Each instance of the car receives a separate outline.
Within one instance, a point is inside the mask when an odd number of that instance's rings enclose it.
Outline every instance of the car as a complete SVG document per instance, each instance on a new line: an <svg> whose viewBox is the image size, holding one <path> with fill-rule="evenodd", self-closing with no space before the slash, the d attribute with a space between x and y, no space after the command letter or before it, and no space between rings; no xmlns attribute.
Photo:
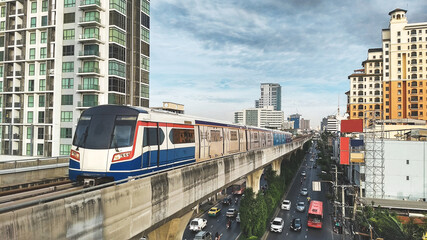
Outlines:
<svg viewBox="0 0 427 240"><path fill-rule="evenodd" d="M240 223L241 219L240 218L240 213L238 213L236 217L236 222L239 223Z"/></svg>
<svg viewBox="0 0 427 240"><path fill-rule="evenodd" d="M232 204L232 198L231 197L227 197L223 199L222 204L224 205L228 205Z"/></svg>
<svg viewBox="0 0 427 240"><path fill-rule="evenodd" d="M199 232L195 235L194 240L212 240L212 234L210 232L206 231L201 231Z"/></svg>
<svg viewBox="0 0 427 240"><path fill-rule="evenodd" d="M212 216L214 217L218 215L219 215L219 214L221 210L220 208L216 207L212 207L208 212L208 216Z"/></svg>
<svg viewBox="0 0 427 240"><path fill-rule="evenodd" d="M236 217L238 212L237 211L235 208L231 208L229 209L228 209L226 213L226 217L232 218Z"/></svg>
<svg viewBox="0 0 427 240"><path fill-rule="evenodd" d="M289 200L283 200L282 202L281 209L284 210L290 210L291 205L291 201Z"/></svg>
<svg viewBox="0 0 427 240"><path fill-rule="evenodd" d="M301 220L300 218L294 218L291 223L290 228L292 230L296 232L297 231L301 231L302 227Z"/></svg>
<svg viewBox="0 0 427 240"><path fill-rule="evenodd" d="M312 162L314 162L314 159L312 158L309 160Z"/></svg>
<svg viewBox="0 0 427 240"><path fill-rule="evenodd" d="M301 174L301 176L306 176L306 172L304 171L302 171Z"/></svg>
<svg viewBox="0 0 427 240"><path fill-rule="evenodd" d="M300 194L303 196L307 196L308 194L308 189L306 188L302 188Z"/></svg>
<svg viewBox="0 0 427 240"><path fill-rule="evenodd" d="M297 211L300 212L304 212L305 210L305 203L303 202L298 202L296 208Z"/></svg>
<svg viewBox="0 0 427 240"><path fill-rule="evenodd" d="M280 232L280 234L283 230L284 224L284 220L282 219L283 218L277 217L276 218L275 217L271 223L270 231L275 232Z"/></svg>
<svg viewBox="0 0 427 240"><path fill-rule="evenodd" d="M189 229L192 231L200 231L204 228L205 228L207 224L207 220L202 218L195 218L190 222Z"/></svg>

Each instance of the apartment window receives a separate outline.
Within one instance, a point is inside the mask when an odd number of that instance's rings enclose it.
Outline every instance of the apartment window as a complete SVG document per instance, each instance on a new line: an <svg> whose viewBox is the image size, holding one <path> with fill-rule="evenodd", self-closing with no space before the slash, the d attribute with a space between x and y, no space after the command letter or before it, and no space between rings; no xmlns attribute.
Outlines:
<svg viewBox="0 0 427 240"><path fill-rule="evenodd" d="M115 61L109 61L109 74L112 75L116 75L120 77L126 77L126 75L125 64Z"/></svg>
<svg viewBox="0 0 427 240"><path fill-rule="evenodd" d="M34 107L34 96L28 96L28 107Z"/></svg>
<svg viewBox="0 0 427 240"><path fill-rule="evenodd" d="M397 50L401 50L401 46L399 46L398 45Z"/></svg>
<svg viewBox="0 0 427 240"><path fill-rule="evenodd" d="M67 157L70 153L71 149L71 145L67 144L60 144L60 155L67 155Z"/></svg>
<svg viewBox="0 0 427 240"><path fill-rule="evenodd" d="M47 57L47 48L46 47L42 47L41 49L40 47L40 58L43 59Z"/></svg>
<svg viewBox="0 0 427 240"><path fill-rule="evenodd" d="M62 81L62 89L72 89L73 87L73 78L63 78Z"/></svg>
<svg viewBox="0 0 427 240"><path fill-rule="evenodd" d="M126 80L115 77L109 77L109 91L113 91L118 92L125 93L125 81Z"/></svg>
<svg viewBox="0 0 427 240"><path fill-rule="evenodd" d="M90 78L86 77L84 78L83 79L83 88L84 90L93 89L99 90L99 84L98 86L99 79L97 78Z"/></svg>
<svg viewBox="0 0 427 240"><path fill-rule="evenodd" d="M401 32L399 30L397 33L397 36L401 36Z"/></svg>
<svg viewBox="0 0 427 240"><path fill-rule="evenodd" d="M84 36L85 39L96 38L94 39L99 39L99 29L94 27L92 28L85 28L83 32Z"/></svg>
<svg viewBox="0 0 427 240"><path fill-rule="evenodd" d="M149 42L150 34L149 35L149 30L143 27L141 27L141 40L146 41L144 42Z"/></svg>
<svg viewBox="0 0 427 240"><path fill-rule="evenodd" d="M27 139L32 139L33 132L33 128L31 127L27 127Z"/></svg>
<svg viewBox="0 0 427 240"><path fill-rule="evenodd" d="M109 31L109 40L110 42L114 42L124 46L126 46L126 34L122 31L121 31L116 28L110 28Z"/></svg>
<svg viewBox="0 0 427 240"><path fill-rule="evenodd" d="M33 123L33 111L28 111L27 114L27 123Z"/></svg>
<svg viewBox="0 0 427 240"><path fill-rule="evenodd" d="M118 59L122 61L125 61L125 48L116 44L110 44L109 47L109 58L114 58Z"/></svg>
<svg viewBox="0 0 427 240"><path fill-rule="evenodd" d="M43 156L43 144L37 144L37 155L39 156Z"/></svg>
<svg viewBox="0 0 427 240"><path fill-rule="evenodd" d="M30 21L30 27L32 27L32 28L36 27L36 17L32 17Z"/></svg>
<svg viewBox="0 0 427 240"><path fill-rule="evenodd" d="M83 105L84 107L88 107L97 106L98 104L98 95L83 95Z"/></svg>
<svg viewBox="0 0 427 240"><path fill-rule="evenodd" d="M141 85L141 88L140 86L141 91L140 96L142 97L149 98L149 87L145 85Z"/></svg>
<svg viewBox="0 0 427 240"><path fill-rule="evenodd" d="M28 85L28 91L34 91L34 80L29 80Z"/></svg>
<svg viewBox="0 0 427 240"><path fill-rule="evenodd" d="M41 26L47 26L48 24L48 20L47 16L42 16L42 19Z"/></svg>
<svg viewBox="0 0 427 240"><path fill-rule="evenodd" d="M398 108L399 109L401 109L401 105L399 103Z"/></svg>
<svg viewBox="0 0 427 240"><path fill-rule="evenodd" d="M397 42L400 43L401 43L401 39L397 39Z"/></svg>
<svg viewBox="0 0 427 240"><path fill-rule="evenodd" d="M397 86L400 87L401 87L401 83L398 83Z"/></svg>
<svg viewBox="0 0 427 240"><path fill-rule="evenodd" d="M83 72L97 72L98 74L99 70L99 62L97 61L85 61L83 64Z"/></svg>
<svg viewBox="0 0 427 240"><path fill-rule="evenodd" d="M100 13L97 11L87 11L89 12L85 12L84 17L84 21L93 21L100 22Z"/></svg>
<svg viewBox="0 0 427 240"><path fill-rule="evenodd" d="M386 113L389 113L389 109L388 108L384 110L386 110Z"/></svg>
<svg viewBox="0 0 427 240"><path fill-rule="evenodd" d="M398 112L398 116L401 117L401 112Z"/></svg>
<svg viewBox="0 0 427 240"><path fill-rule="evenodd" d="M39 75L44 76L42 75L46 75L46 63L40 63L40 70Z"/></svg>
<svg viewBox="0 0 427 240"><path fill-rule="evenodd" d="M145 70L149 71L149 58L144 56L141 56L141 65L140 67Z"/></svg>
<svg viewBox="0 0 427 240"><path fill-rule="evenodd" d="M67 7L74 7L75 5L75 0L64 0L64 5L65 9Z"/></svg>
<svg viewBox="0 0 427 240"><path fill-rule="evenodd" d="M44 107L45 105L45 96L44 95L40 95L39 98L39 107Z"/></svg>
<svg viewBox="0 0 427 240"><path fill-rule="evenodd" d="M35 64L29 64L29 76L34 76L35 74Z"/></svg>
<svg viewBox="0 0 427 240"><path fill-rule="evenodd" d="M115 9L122 13L122 14L126 15L126 0L110 0L110 9Z"/></svg>
<svg viewBox="0 0 427 240"><path fill-rule="evenodd" d="M44 79L40 79L39 82L39 91L46 91L46 80Z"/></svg>
<svg viewBox="0 0 427 240"><path fill-rule="evenodd" d="M141 71L142 84L143 83L147 83L148 85L149 81L149 73L145 71Z"/></svg>
<svg viewBox="0 0 427 240"><path fill-rule="evenodd" d="M389 55L389 51L385 51L385 55Z"/></svg>
<svg viewBox="0 0 427 240"><path fill-rule="evenodd" d="M1 7L1 17L5 17L5 12L6 8L5 7Z"/></svg>
<svg viewBox="0 0 427 240"><path fill-rule="evenodd" d="M41 32L41 37L40 42L42 43L46 43L47 41L47 32Z"/></svg>
<svg viewBox="0 0 427 240"><path fill-rule="evenodd" d="M69 23L75 23L75 13L65 13L64 16L64 24Z"/></svg>
<svg viewBox="0 0 427 240"><path fill-rule="evenodd" d="M409 160L406 160L406 164L409 165Z"/></svg>
<svg viewBox="0 0 427 240"><path fill-rule="evenodd" d="M409 180L409 176L406 176L406 180Z"/></svg>
<svg viewBox="0 0 427 240"><path fill-rule="evenodd" d="M35 59L35 48L30 48L29 51L29 59Z"/></svg>
<svg viewBox="0 0 427 240"><path fill-rule="evenodd" d="M63 40L74 40L75 36L75 29L65 29L63 32Z"/></svg>
<svg viewBox="0 0 427 240"><path fill-rule="evenodd" d="M149 2L145 0L141 0L141 10L148 15L150 15L150 7Z"/></svg>
<svg viewBox="0 0 427 240"><path fill-rule="evenodd" d="M398 90L398 95L401 95L401 90Z"/></svg>
<svg viewBox="0 0 427 240"><path fill-rule="evenodd" d="M401 102L401 97L398 97L398 102Z"/></svg>
<svg viewBox="0 0 427 240"><path fill-rule="evenodd" d="M61 122L70 122L72 121L73 113L72 111L61 111Z"/></svg>
<svg viewBox="0 0 427 240"><path fill-rule="evenodd" d="M45 0L43 1L42 2L42 12L47 12L48 10L48 2L49 1Z"/></svg>
<svg viewBox="0 0 427 240"><path fill-rule="evenodd" d="M109 25L114 25L120 28L125 30L126 28L126 16L123 15L116 11L110 11L109 17L110 15L109 21Z"/></svg>
<svg viewBox="0 0 427 240"><path fill-rule="evenodd" d="M74 62L63 62L62 67L62 72L74 72Z"/></svg>
<svg viewBox="0 0 427 240"><path fill-rule="evenodd" d="M36 42L36 33L30 33L30 44L35 44Z"/></svg>
<svg viewBox="0 0 427 240"><path fill-rule="evenodd" d="M61 98L61 105L73 105L73 95L62 95Z"/></svg>
<svg viewBox="0 0 427 240"><path fill-rule="evenodd" d="M60 133L60 137L63 138L72 138L72 128L61 128Z"/></svg>
<svg viewBox="0 0 427 240"><path fill-rule="evenodd" d="M31 13L37 13L37 2L31 2Z"/></svg>
<svg viewBox="0 0 427 240"><path fill-rule="evenodd" d="M73 56L74 54L74 45L66 45L68 46L63 46L63 56Z"/></svg>
<svg viewBox="0 0 427 240"><path fill-rule="evenodd" d="M0 47L4 47L4 39L5 37L4 36L0 36Z"/></svg>

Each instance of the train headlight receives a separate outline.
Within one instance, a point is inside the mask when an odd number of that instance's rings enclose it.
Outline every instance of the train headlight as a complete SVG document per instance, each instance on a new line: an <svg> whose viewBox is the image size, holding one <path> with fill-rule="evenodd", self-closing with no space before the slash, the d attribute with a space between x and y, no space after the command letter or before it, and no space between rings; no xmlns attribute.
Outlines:
<svg viewBox="0 0 427 240"><path fill-rule="evenodd" d="M131 152L125 152L121 153L118 153L113 156L113 158L112 162L120 161L122 160L126 160L131 158Z"/></svg>
<svg viewBox="0 0 427 240"><path fill-rule="evenodd" d="M74 159L75 160L80 161L80 156L79 152L72 150L71 149L70 156L70 157Z"/></svg>

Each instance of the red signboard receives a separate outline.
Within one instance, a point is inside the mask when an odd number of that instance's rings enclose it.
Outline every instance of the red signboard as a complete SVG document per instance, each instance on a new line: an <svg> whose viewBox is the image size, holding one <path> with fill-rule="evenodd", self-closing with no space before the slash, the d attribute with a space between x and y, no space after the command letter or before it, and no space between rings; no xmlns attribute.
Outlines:
<svg viewBox="0 0 427 240"><path fill-rule="evenodd" d="M343 165L349 165L349 151L347 151L341 150L340 153L340 164Z"/></svg>
<svg viewBox="0 0 427 240"><path fill-rule="evenodd" d="M352 120L341 120L341 132L344 133L361 132L363 132L363 120L361 119L356 119Z"/></svg>
<svg viewBox="0 0 427 240"><path fill-rule="evenodd" d="M348 137L340 137L340 150L344 150L349 151L349 146L350 138Z"/></svg>

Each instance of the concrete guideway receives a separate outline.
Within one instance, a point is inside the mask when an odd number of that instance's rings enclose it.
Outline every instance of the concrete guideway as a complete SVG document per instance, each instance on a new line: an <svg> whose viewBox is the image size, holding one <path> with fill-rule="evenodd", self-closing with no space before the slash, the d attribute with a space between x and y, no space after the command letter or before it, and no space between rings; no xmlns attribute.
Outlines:
<svg viewBox="0 0 427 240"><path fill-rule="evenodd" d="M269 164L274 160L302 147L309 138L305 138L284 145L222 157L147 177L105 188L100 189L26 208L0 214L0 235L4 239L54 239L77 238L102 239L136 239L154 231L172 220L172 225L163 230L170 239L179 239L180 236L173 236L169 233L180 228L180 224L173 223L175 219L191 215L194 207L204 200L211 196L228 184ZM159 238L166 235L155 235Z"/></svg>

